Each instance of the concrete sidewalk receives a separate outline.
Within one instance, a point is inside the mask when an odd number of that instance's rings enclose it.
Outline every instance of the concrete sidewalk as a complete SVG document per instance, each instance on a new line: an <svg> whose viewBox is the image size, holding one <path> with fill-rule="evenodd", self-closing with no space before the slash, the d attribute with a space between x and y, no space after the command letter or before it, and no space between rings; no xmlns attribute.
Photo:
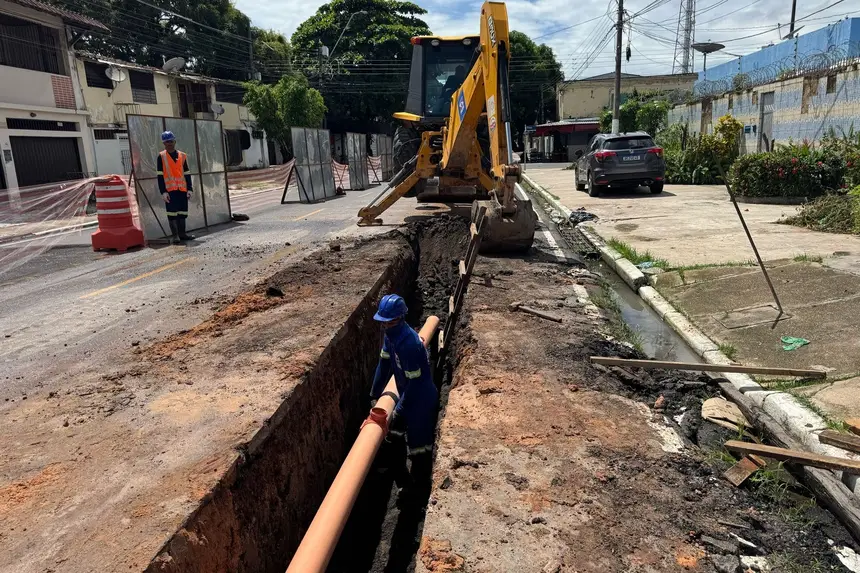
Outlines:
<svg viewBox="0 0 860 573"><path fill-rule="evenodd" d="M755 258L724 186L667 185L664 193L655 197L645 189L629 192L611 191L596 199L574 188L573 172L560 166L530 166L526 174L536 183L554 195L571 211L582 207L599 217L592 227L605 240L616 238L640 252L650 251L654 258L666 259L673 270L658 276L655 287L677 308L736 361L748 365L828 368L830 380L826 384L789 388L777 381L778 386L800 396L802 401L834 421L860 415L860 333L856 325L860 310L860 237L816 232L775 222L782 217L794 213L794 206L741 204L741 208L788 316L771 329L777 313L769 289L758 267L744 265ZM808 339L811 343L795 351L784 351L780 339L783 335Z"/></svg>

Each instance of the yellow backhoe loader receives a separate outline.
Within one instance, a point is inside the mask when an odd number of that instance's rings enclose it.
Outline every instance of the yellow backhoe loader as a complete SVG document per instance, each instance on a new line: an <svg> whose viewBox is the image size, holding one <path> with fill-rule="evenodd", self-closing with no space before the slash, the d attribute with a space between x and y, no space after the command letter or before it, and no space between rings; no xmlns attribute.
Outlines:
<svg viewBox="0 0 860 573"><path fill-rule="evenodd" d="M523 251L531 248L537 219L528 197L519 185L520 165L513 162L509 89L510 44L507 11L504 3L487 1L481 8L480 36L451 37L425 36L412 38L413 52L406 110L393 115L404 123L396 131L393 144L393 159L399 170L387 187L370 204L359 211L359 225L381 224L379 216L401 197L417 195L419 200L473 201L473 217L480 206L488 207L482 246L483 251Z"/></svg>

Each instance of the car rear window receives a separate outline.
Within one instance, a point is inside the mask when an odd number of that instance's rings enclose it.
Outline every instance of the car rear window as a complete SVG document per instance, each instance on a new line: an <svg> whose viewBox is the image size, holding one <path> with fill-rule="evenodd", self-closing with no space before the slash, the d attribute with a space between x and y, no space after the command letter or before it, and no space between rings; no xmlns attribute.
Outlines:
<svg viewBox="0 0 860 573"><path fill-rule="evenodd" d="M604 145L604 149L609 150L642 149L654 147L655 145L651 137L641 136L639 137L619 138L607 140Z"/></svg>

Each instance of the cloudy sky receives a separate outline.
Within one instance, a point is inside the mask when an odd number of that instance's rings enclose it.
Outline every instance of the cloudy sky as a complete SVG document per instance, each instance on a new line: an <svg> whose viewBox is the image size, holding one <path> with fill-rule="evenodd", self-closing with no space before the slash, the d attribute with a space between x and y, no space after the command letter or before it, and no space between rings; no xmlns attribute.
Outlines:
<svg viewBox="0 0 860 573"><path fill-rule="evenodd" d="M618 0L507 0L507 7L512 28L525 33L540 43L545 43L553 48L557 58L563 64L566 78L585 77L614 70L612 23ZM696 0L696 41L711 41L725 43L727 52L744 55L780 38L777 24L783 24L782 35L788 33L786 23L790 21L791 4L790 0ZM625 8L633 17L629 37L632 50L631 60L624 63L623 71L636 74L671 73L674 56L674 44L681 0L626 0ZM235 0L237 7L250 16L255 25L279 31L289 37L299 24L316 11L322 0L289 1L289 9L285 9L285 0ZM434 33L448 35L477 33L481 0L415 0L429 12L424 18ZM860 16L860 6L856 0L797 0L797 26L804 25L801 34L824 26L846 16ZM710 55L709 66L732 58L728 53ZM696 53L695 70L701 70L702 60ZM625 44L628 37L625 29Z"/></svg>

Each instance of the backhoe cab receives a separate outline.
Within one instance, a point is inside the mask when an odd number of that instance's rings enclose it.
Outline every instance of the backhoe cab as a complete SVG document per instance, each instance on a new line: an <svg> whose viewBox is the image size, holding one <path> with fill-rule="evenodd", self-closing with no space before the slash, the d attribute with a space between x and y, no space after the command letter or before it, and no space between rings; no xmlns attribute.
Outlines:
<svg viewBox="0 0 860 573"><path fill-rule="evenodd" d="M421 36L412 39L413 49L409 88L405 110L393 115L404 123L396 130L393 145L393 159L399 170L386 189L367 206L359 211L359 225L380 224L378 216L401 197L417 194L419 200L473 200L473 215L481 205L488 207L482 246L483 251L521 251L529 249L533 241L537 217L527 196L519 185L520 166L512 160L508 71L510 57L508 20L504 2L484 2L481 11L481 36L449 37Z"/></svg>

